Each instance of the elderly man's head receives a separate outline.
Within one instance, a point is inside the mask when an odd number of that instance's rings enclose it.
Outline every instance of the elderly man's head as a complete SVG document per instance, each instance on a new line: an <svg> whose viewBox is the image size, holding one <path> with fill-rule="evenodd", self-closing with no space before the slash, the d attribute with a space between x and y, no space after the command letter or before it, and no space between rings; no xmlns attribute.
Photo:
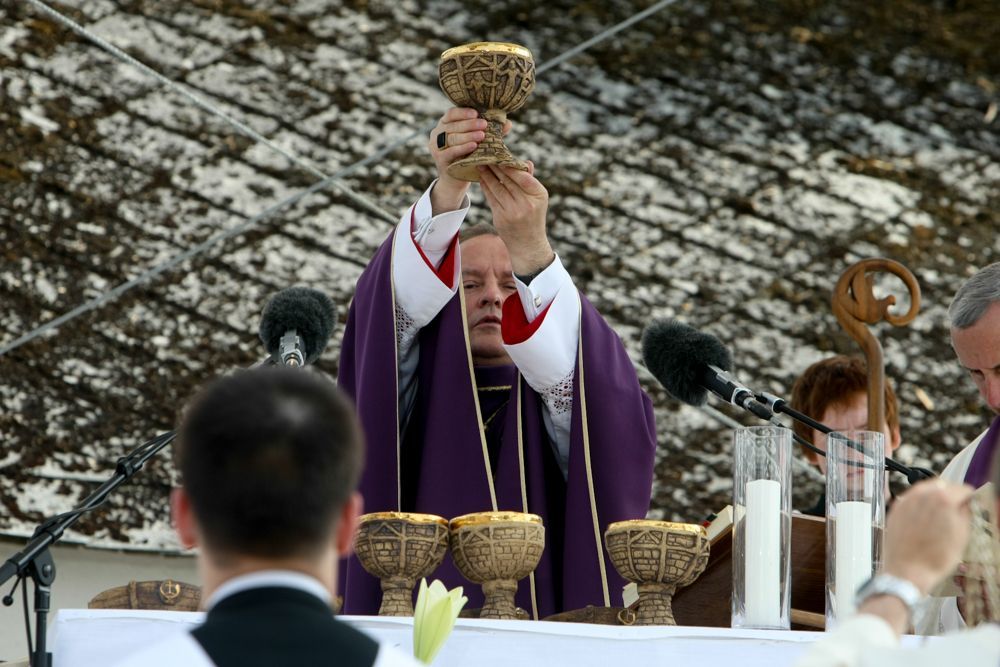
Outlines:
<svg viewBox="0 0 1000 667"><path fill-rule="evenodd" d="M995 413L1000 414L1000 262L996 262L982 269L963 284L956 294L949 309L952 344L960 363L969 372L983 399Z"/></svg>
<svg viewBox="0 0 1000 667"><path fill-rule="evenodd" d="M491 224L482 223L466 229L461 235L462 277L471 353L475 364L481 366L502 365L512 363L503 346L500 326L503 301L516 291L510 256L506 246Z"/></svg>

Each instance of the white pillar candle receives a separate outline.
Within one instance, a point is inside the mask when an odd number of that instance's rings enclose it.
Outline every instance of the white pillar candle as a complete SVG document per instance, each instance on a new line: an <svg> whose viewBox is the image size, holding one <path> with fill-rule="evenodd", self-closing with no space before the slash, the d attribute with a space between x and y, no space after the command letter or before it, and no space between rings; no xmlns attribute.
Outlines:
<svg viewBox="0 0 1000 667"><path fill-rule="evenodd" d="M778 481L761 479L747 483L746 491L745 616L747 625L751 627L781 627L780 587L781 561L781 487Z"/></svg>
<svg viewBox="0 0 1000 667"><path fill-rule="evenodd" d="M835 531L835 554L836 618L841 621L854 611L856 594L861 585L872 576L873 563L872 544L872 503L860 501L844 501L836 504Z"/></svg>

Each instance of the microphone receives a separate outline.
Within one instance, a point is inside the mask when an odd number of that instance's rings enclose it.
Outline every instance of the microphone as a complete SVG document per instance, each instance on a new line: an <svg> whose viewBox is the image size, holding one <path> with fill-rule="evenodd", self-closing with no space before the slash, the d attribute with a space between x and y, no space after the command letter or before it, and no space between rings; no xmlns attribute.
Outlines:
<svg viewBox="0 0 1000 667"><path fill-rule="evenodd" d="M324 294L314 289L303 287L292 287L276 292L264 307L259 328L259 337L276 364L300 366L313 362L322 353L331 335L336 319L334 303Z"/></svg>
<svg viewBox="0 0 1000 667"><path fill-rule="evenodd" d="M688 405L699 406L705 404L709 390L727 402L742 408L779 427L789 428L774 416L775 412L783 413L825 434L832 432L831 428L789 407L783 399L768 393L756 393L734 380L728 373L732 365L731 356L727 348L714 336L674 320L658 320L649 325L642 335L642 354L645 365L672 396ZM885 456L885 468L905 474L910 484L934 475L924 469L906 466ZM796 442L825 457L826 452L792 432ZM851 444L857 449L859 445Z"/></svg>
<svg viewBox="0 0 1000 667"><path fill-rule="evenodd" d="M769 421L773 419L773 412L757 401L754 392L734 379L728 372L732 367L732 359L728 350L716 337L674 320L658 320L649 325L642 334L642 356L646 366L670 395L683 402L695 406L705 405L709 391L726 402L749 411L762 419Z"/></svg>

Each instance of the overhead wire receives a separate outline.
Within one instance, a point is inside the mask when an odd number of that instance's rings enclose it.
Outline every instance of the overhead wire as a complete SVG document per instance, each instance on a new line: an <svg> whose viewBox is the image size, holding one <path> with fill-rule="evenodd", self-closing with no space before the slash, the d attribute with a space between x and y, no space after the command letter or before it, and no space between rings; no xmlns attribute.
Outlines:
<svg viewBox="0 0 1000 667"><path fill-rule="evenodd" d="M161 84L168 89L182 96L196 106L212 115L216 116L246 136L276 152L312 175L320 179L330 179L330 183L358 205L383 217L387 217L387 221L394 224L397 219L382 209L378 205L333 179L312 162L275 143L248 125L194 92L191 88L170 79L65 15L59 12L40 0L24 0L29 4L46 14L65 27L85 38L123 62L133 67Z"/></svg>
<svg viewBox="0 0 1000 667"><path fill-rule="evenodd" d="M382 147L366 157L327 175L310 162L277 145L250 127L184 87L162 75L40 0L23 0L129 65L134 67L188 99L200 108L222 119L249 137L284 156L295 164L321 179L309 187L274 204L240 224L218 233L151 267L134 277L104 292L7 343L0 345L0 357L89 312L97 309L190 259L229 239L241 235L257 225L311 195L335 184L354 201L395 223L396 217L337 182L350 174L379 160L432 129L433 124L417 130ZM536 73L543 73L659 11L680 0L661 0L656 3L599 33L536 67Z"/></svg>
<svg viewBox="0 0 1000 667"><path fill-rule="evenodd" d="M204 111L219 118L246 136L274 151L320 180L308 187L270 206L240 224L211 236L105 292L13 340L0 346L0 357L91 311L95 310L181 264L232 238L245 233L262 222L313 194L333 186L359 206L395 225L396 217L340 182L345 177L380 160L411 141L430 132L437 123L430 123L386 145L364 158L342 168L328 175L312 162L277 144L246 124L181 84L168 78L40 0L24 0L29 4L125 63L137 69L183 97ZM536 76L563 64L583 52L679 1L675 0L660 0L537 66ZM711 406L702 406L701 411L726 428L738 428L740 424Z"/></svg>

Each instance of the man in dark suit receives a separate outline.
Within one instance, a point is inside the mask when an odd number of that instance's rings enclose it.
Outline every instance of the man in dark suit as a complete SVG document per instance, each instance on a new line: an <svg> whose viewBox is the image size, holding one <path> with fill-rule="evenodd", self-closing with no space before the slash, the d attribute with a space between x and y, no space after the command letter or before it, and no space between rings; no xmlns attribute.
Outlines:
<svg viewBox="0 0 1000 667"><path fill-rule="evenodd" d="M183 415L174 451L183 486L172 493L172 511L177 533L185 547L200 546L198 561L207 613L204 624L130 657L123 665L176 665L259 666L328 664L349 667L416 665L414 660L335 619L332 609L338 559L349 553L362 503L356 488L363 460L363 445L352 405L330 381L301 369L272 368L240 372L217 380L199 393Z"/></svg>

